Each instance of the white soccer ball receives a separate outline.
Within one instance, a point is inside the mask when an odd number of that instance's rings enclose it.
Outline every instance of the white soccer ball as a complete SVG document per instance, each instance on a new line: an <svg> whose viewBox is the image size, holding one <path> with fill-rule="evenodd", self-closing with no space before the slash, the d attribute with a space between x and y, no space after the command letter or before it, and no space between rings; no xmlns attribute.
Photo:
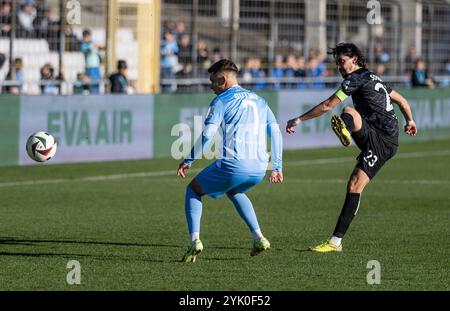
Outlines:
<svg viewBox="0 0 450 311"><path fill-rule="evenodd" d="M40 131L41 132L37 132L30 136L27 142L26 147L27 152L30 158L38 162L45 162L53 158L56 152L57 148L57 144L53 136L49 133Z"/></svg>

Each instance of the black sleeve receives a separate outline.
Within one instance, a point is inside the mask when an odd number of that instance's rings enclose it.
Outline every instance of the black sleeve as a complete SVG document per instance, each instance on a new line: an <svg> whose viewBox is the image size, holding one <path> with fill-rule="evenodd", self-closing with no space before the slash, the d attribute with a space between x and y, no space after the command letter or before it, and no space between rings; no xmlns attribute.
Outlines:
<svg viewBox="0 0 450 311"><path fill-rule="evenodd" d="M384 82L386 91L389 93L387 94L391 94L393 90L390 86L390 85Z"/></svg>
<svg viewBox="0 0 450 311"><path fill-rule="evenodd" d="M343 91L346 95L350 96L353 94L361 87L362 83L361 79L358 79L358 77L354 75L351 75L345 79L342 83L341 86Z"/></svg>
<svg viewBox="0 0 450 311"><path fill-rule="evenodd" d="M111 89L111 93L119 93L120 91L120 84L118 80L117 75L113 75L111 76L110 77Z"/></svg>

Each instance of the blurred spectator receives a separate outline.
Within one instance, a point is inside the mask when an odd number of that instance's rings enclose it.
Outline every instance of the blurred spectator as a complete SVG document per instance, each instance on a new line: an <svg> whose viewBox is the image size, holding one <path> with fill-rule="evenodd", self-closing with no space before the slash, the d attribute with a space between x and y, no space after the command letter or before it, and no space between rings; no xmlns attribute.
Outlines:
<svg viewBox="0 0 450 311"><path fill-rule="evenodd" d="M17 37L22 38L32 38L35 36L34 21L37 16L37 11L34 5L34 0L23 0L21 3L20 9L17 15L18 20Z"/></svg>
<svg viewBox="0 0 450 311"><path fill-rule="evenodd" d="M408 51L404 59L405 67L405 72L407 75L411 75L413 68L414 70L415 65L415 61L417 58L417 52L415 46L411 46Z"/></svg>
<svg viewBox="0 0 450 311"><path fill-rule="evenodd" d="M0 11L0 22L1 36L4 37L9 37L10 35L12 18L11 15L11 5L10 1L3 1Z"/></svg>
<svg viewBox="0 0 450 311"><path fill-rule="evenodd" d="M244 69L242 73L243 80L247 82L249 82L253 80L254 79L264 78L266 76L264 71L261 68L261 59L257 58L248 58L245 64ZM259 81L249 86L249 87L257 89L262 89L266 88L266 83L261 81Z"/></svg>
<svg viewBox="0 0 450 311"><path fill-rule="evenodd" d="M102 78L100 66L101 66L101 59L99 54L99 50L100 46L96 44L92 41L92 35L90 30L87 29L83 31L83 37L80 48L81 52L83 52L85 56L86 73L92 82L91 87L91 94L100 94L100 83Z"/></svg>
<svg viewBox="0 0 450 311"><path fill-rule="evenodd" d="M179 48L175 37L173 33L166 31L164 34L164 40L161 47L161 60L162 78L174 78L177 71L179 65L178 58L177 54L179 53Z"/></svg>
<svg viewBox="0 0 450 311"><path fill-rule="evenodd" d="M259 58L254 58L253 60L253 64L251 72L253 78L257 78L256 79L260 78L264 78L267 76L266 75L261 65L261 59ZM257 82L255 86L256 89L265 89L266 87L266 82Z"/></svg>
<svg viewBox="0 0 450 311"><path fill-rule="evenodd" d="M215 47L213 50L211 58L212 65L213 64L221 60L222 58L223 60L223 56L220 49L221 48Z"/></svg>
<svg viewBox="0 0 450 311"><path fill-rule="evenodd" d="M185 23L180 21L175 23L175 30L173 32L175 36L178 43L180 42L181 36L185 34L186 32L186 30Z"/></svg>
<svg viewBox="0 0 450 311"><path fill-rule="evenodd" d="M114 94L127 94L128 92L128 86L129 84L126 76L126 72L128 67L126 61L122 60L118 60L118 71L110 76L109 78L111 87L110 92Z"/></svg>
<svg viewBox="0 0 450 311"><path fill-rule="evenodd" d="M59 83L51 83L52 81L56 82L57 81L62 81L63 79L62 74L60 74L57 78L55 75L55 71L52 65L50 64L45 64L41 69L41 93L44 95L59 95L60 85Z"/></svg>
<svg viewBox="0 0 450 311"><path fill-rule="evenodd" d="M375 74L380 77L384 75L386 71L386 67L385 64L381 63L376 63L375 66Z"/></svg>
<svg viewBox="0 0 450 311"><path fill-rule="evenodd" d="M49 24L46 38L48 42L50 51L59 51L59 47L60 27L60 22L58 21L50 21Z"/></svg>
<svg viewBox="0 0 450 311"><path fill-rule="evenodd" d="M189 35L185 34L183 34L180 38L179 47L178 60L182 67L181 71L177 73L182 77L186 77L191 75L193 66L192 65L192 44L191 44Z"/></svg>
<svg viewBox="0 0 450 311"><path fill-rule="evenodd" d="M450 76L450 56L445 62L443 67L442 74L442 75L449 76Z"/></svg>
<svg viewBox="0 0 450 311"><path fill-rule="evenodd" d="M18 81L20 85L14 86L4 86L2 92L5 93L16 94L20 94L22 91L22 87L25 81L24 68L23 62L22 58L16 58L14 62L14 66L11 67L6 77L6 80L12 81L10 80ZM13 78L13 71L14 73L15 78Z"/></svg>
<svg viewBox="0 0 450 311"><path fill-rule="evenodd" d="M176 26L175 22L171 21L166 21L163 26L163 32L167 32L174 33L176 32Z"/></svg>
<svg viewBox="0 0 450 311"><path fill-rule="evenodd" d="M73 88L73 94L84 95L89 95L90 93L90 78L84 73L78 73L77 75L77 79L74 83Z"/></svg>
<svg viewBox="0 0 450 311"><path fill-rule="evenodd" d="M6 56L5 54L0 52L0 70L2 69L6 61Z"/></svg>
<svg viewBox="0 0 450 311"><path fill-rule="evenodd" d="M441 73L444 77L440 84L441 87L449 87L450 85L450 56L443 65L443 68Z"/></svg>
<svg viewBox="0 0 450 311"><path fill-rule="evenodd" d="M76 51L80 51L80 41L76 35L73 29L73 25L69 24L65 24L65 51L73 52Z"/></svg>
<svg viewBox="0 0 450 311"><path fill-rule="evenodd" d="M412 70L411 78L411 82L413 87L425 87L434 88L436 85L434 81L428 76L428 71L427 71L425 62L422 58L418 58L415 62L415 66L413 72Z"/></svg>
<svg viewBox="0 0 450 311"><path fill-rule="evenodd" d="M285 69L284 74L284 76L288 78L296 76L295 75L295 73L298 69L298 63L297 58L294 54L290 54L287 56Z"/></svg>
<svg viewBox="0 0 450 311"><path fill-rule="evenodd" d="M212 64L209 56L209 51L206 42L203 40L199 40L197 44L197 62L199 65L199 70L198 75L206 75L206 71L211 65Z"/></svg>
<svg viewBox="0 0 450 311"><path fill-rule="evenodd" d="M306 69L305 60L303 56L299 57L293 54L289 54L286 61L286 66L284 74L285 77L290 78L301 78L306 76ZM302 88L304 87L304 83L300 82L298 83L289 83L288 82L287 87L292 88Z"/></svg>
<svg viewBox="0 0 450 311"><path fill-rule="evenodd" d="M46 3L42 0L35 4L37 4L37 15L35 20L34 21L34 26L37 38L46 38L48 34L50 23L50 12L49 8L44 4Z"/></svg>
<svg viewBox="0 0 450 311"><path fill-rule="evenodd" d="M386 65L390 62L390 55L384 50L384 46L379 42L377 42L374 47L375 53L375 60L376 74L380 76L387 73L387 69Z"/></svg>
<svg viewBox="0 0 450 311"><path fill-rule="evenodd" d="M284 77L284 73L285 67L284 60L282 55L276 55L275 58L275 62L273 66L269 71L269 76L277 79L282 78ZM273 88L278 90L281 89L281 84L278 79L278 81L273 84Z"/></svg>
<svg viewBox="0 0 450 311"><path fill-rule="evenodd" d="M326 72L326 67L323 61L324 58L322 54L321 55L319 51L317 51L313 53L310 53L310 57L307 63L307 76L310 77L317 78L318 82L314 82L311 87L319 89L325 88L325 84L324 83L320 81L320 78L325 76Z"/></svg>
<svg viewBox="0 0 450 311"><path fill-rule="evenodd" d="M304 57L303 56L299 56L296 60L297 60L297 68L294 73L294 76L297 77L306 77L306 62Z"/></svg>

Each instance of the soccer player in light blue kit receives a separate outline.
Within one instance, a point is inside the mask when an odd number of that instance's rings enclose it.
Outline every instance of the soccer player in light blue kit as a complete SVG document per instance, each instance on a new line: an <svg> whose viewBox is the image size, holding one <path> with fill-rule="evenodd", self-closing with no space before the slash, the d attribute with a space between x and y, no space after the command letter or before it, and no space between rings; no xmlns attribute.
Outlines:
<svg viewBox="0 0 450 311"><path fill-rule="evenodd" d="M187 158L180 164L177 174L184 178L187 171L195 160L200 158L208 144L212 141L217 132L221 134L223 147L220 158L197 175L188 186L186 192L185 211L191 240L191 244L181 260L185 262L195 262L197 255L203 251L203 245L200 239L200 223L202 212L202 195L208 195L216 199L226 194L251 231L254 242L250 255L254 256L270 248L270 243L263 235L259 226L257 218L251 202L245 193L258 184L263 180L269 163L269 156L267 152L267 134L271 140L272 162L273 169L269 179L270 183L279 183L283 182L282 165L282 136L276 120L266 101L254 93L239 86L237 80L238 67L231 61L224 59L214 64L209 68L211 87L217 96L212 102L206 120L202 136Z"/></svg>

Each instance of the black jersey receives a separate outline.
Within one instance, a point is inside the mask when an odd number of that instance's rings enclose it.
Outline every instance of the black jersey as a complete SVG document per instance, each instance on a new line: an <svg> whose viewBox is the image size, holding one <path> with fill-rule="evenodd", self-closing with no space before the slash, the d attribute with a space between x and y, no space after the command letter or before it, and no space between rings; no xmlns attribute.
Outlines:
<svg viewBox="0 0 450 311"><path fill-rule="evenodd" d="M386 84L374 73L364 68L362 68L346 76L342 84L342 91L347 95L352 97L355 108L371 127L380 132L391 142L398 145L398 137L399 133L398 126L398 121L389 95L393 90Z"/></svg>

